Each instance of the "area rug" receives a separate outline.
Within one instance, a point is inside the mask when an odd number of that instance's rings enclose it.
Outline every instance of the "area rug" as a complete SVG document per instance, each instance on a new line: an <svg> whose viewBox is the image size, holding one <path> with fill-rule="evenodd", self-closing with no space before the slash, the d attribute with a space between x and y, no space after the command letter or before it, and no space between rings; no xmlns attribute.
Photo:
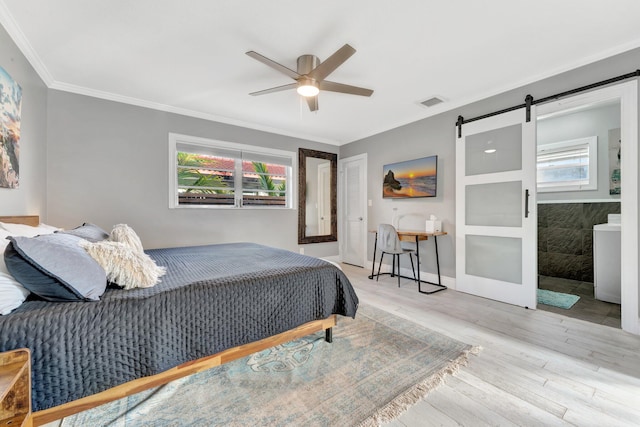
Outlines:
<svg viewBox="0 0 640 427"><path fill-rule="evenodd" d="M538 289L537 292L538 303L557 307L565 309L570 309L580 298L579 296L570 294L556 292L542 289Z"/></svg>
<svg viewBox="0 0 640 427"><path fill-rule="evenodd" d="M137 394L64 419L61 426L111 426L116 427L153 426L374 426L392 420L444 381L445 375L455 373L461 365L466 365L469 353L476 353L478 349L375 308L361 305L354 320L340 317L331 344L324 341L324 333L318 333L170 383L164 386Z"/></svg>

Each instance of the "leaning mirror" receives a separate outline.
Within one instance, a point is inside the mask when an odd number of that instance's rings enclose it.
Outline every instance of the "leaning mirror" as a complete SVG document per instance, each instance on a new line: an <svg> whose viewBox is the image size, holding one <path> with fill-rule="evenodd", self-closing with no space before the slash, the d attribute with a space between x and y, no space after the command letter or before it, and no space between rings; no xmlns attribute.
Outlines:
<svg viewBox="0 0 640 427"><path fill-rule="evenodd" d="M298 182L299 189L298 196L299 201L298 220L298 243L301 244L337 241L337 207L336 203L337 169L337 154L300 148L298 157L299 161L298 166L299 173Z"/></svg>

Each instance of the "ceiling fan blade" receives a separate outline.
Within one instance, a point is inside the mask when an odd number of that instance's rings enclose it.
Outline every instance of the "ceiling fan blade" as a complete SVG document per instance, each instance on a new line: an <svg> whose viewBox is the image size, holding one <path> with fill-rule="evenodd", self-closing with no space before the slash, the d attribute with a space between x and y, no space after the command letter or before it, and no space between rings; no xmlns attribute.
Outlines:
<svg viewBox="0 0 640 427"><path fill-rule="evenodd" d="M294 79L300 78L300 74L258 53L254 51L245 52L247 55L277 70Z"/></svg>
<svg viewBox="0 0 640 427"><path fill-rule="evenodd" d="M309 107L310 111L317 111L319 107L318 106L318 95L311 97L306 97L306 100Z"/></svg>
<svg viewBox="0 0 640 427"><path fill-rule="evenodd" d="M319 88L322 90L343 93L355 95L366 96L371 96L374 91L370 89L363 88L344 84L327 81L323 81L319 83Z"/></svg>
<svg viewBox="0 0 640 427"><path fill-rule="evenodd" d="M322 81L338 67L354 54L356 50L346 43L343 47L338 50L309 73L308 76L318 81Z"/></svg>
<svg viewBox="0 0 640 427"><path fill-rule="evenodd" d="M297 87L297 83L293 83L285 85L271 88L259 91L250 93L249 95L255 96L278 92L291 89L295 89Z"/></svg>

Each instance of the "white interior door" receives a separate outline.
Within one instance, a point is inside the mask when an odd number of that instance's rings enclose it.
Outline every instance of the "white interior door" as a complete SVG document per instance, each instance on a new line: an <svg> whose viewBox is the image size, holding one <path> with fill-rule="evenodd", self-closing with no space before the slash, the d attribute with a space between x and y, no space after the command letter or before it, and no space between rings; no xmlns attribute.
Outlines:
<svg viewBox="0 0 640 427"><path fill-rule="evenodd" d="M340 258L342 262L364 267L366 260L366 235L367 231L366 210L367 203L366 174L366 155L360 155L345 159L341 159L339 163L341 195L340 200L340 228L339 232L340 248Z"/></svg>
<svg viewBox="0 0 640 427"><path fill-rule="evenodd" d="M527 123L525 119L525 108L462 125L462 135L456 141L456 288L460 291L528 308L536 308L537 296L537 243L535 110L530 115L535 119Z"/></svg>

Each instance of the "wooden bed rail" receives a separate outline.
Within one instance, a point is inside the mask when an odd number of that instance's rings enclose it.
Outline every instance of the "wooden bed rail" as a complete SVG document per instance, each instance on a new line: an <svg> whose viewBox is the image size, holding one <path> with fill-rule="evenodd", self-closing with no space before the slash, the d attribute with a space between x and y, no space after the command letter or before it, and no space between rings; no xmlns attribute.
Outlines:
<svg viewBox="0 0 640 427"><path fill-rule="evenodd" d="M310 322L288 331L251 343L232 348L213 355L185 363L158 374L133 380L96 394L54 407L33 413L33 426L39 426L57 420L142 391L165 384L169 382L189 375L209 369L252 354L323 330L327 331L337 324L337 315L332 315L325 319Z"/></svg>

